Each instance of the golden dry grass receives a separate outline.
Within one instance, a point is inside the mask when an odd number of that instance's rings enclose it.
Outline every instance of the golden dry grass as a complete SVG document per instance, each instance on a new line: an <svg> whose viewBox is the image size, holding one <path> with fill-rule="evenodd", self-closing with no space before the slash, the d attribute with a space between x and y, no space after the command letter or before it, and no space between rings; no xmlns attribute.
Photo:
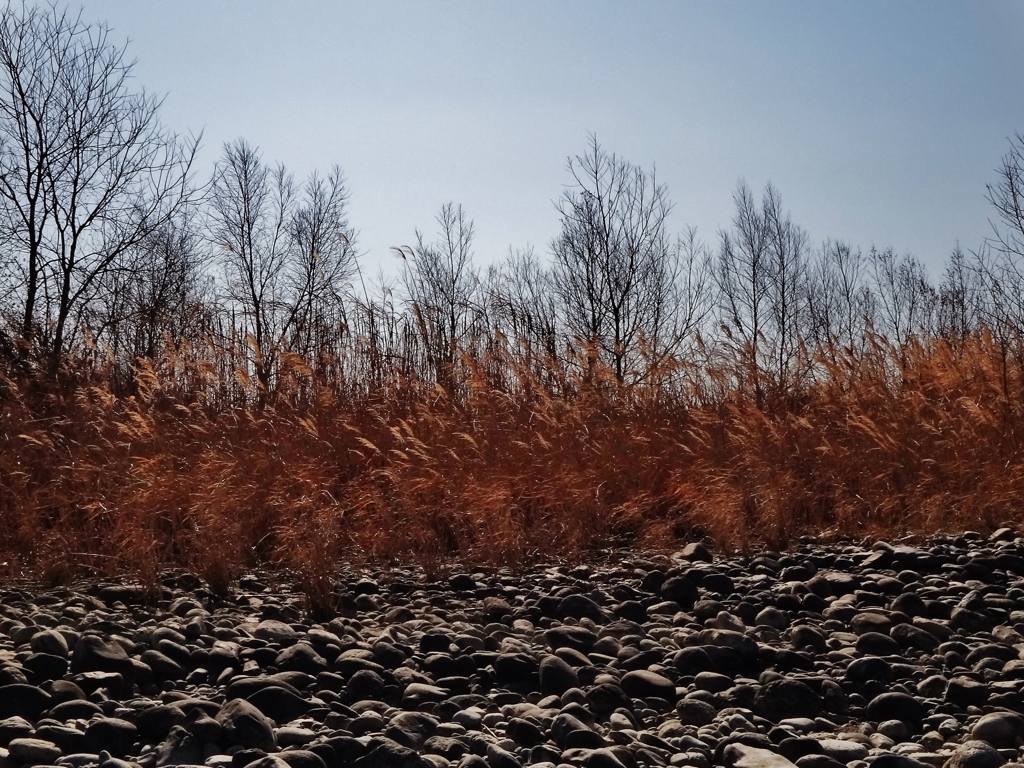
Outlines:
<svg viewBox="0 0 1024 768"><path fill-rule="evenodd" d="M687 538L708 537L724 548L780 547L801 533L854 538L959 529L984 530L1021 517L1024 492L1022 369L984 332L956 344L933 341L896 349L879 342L860 357L834 350L820 357L813 381L763 401L728 385L737 378L727 370L670 371L644 385L620 386L606 370L575 377L561 370L541 381L509 358L463 362L457 384L447 388L397 373L379 388L360 391L312 381L300 361L291 360L268 404L231 405L211 364L184 356L137 369L133 394L116 395L103 372L68 377L60 386L8 373L0 382L0 557L8 572L34 570L56 580L83 570L135 574L150 580L168 564L194 568L222 590L243 569L263 562L295 570L316 604L330 604L332 570L338 561L415 561L435 570L451 559L487 564L525 564L538 557L576 556L613 542L661 548ZM253 386L244 376L233 387Z"/></svg>

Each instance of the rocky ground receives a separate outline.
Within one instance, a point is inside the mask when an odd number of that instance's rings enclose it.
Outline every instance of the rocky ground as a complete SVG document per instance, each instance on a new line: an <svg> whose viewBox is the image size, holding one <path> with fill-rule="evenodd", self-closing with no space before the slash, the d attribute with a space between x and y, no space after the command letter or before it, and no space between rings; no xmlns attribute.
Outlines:
<svg viewBox="0 0 1024 768"><path fill-rule="evenodd" d="M137 587L101 582L53 590L13 584L0 589L0 767L30 765L118 768L174 765L391 768L651 767L822 768L992 768L1024 758L1024 574L1024 540L1006 528L987 539L972 533L915 547L879 543L869 548L803 543L787 553L741 558L714 558L701 544L668 557L624 555L612 564L534 569L528 574L463 572L430 584L410 570L347 579L344 616L317 625L304 614L302 595L281 576L248 575L229 598L215 598L192 573L168 573L155 606Z"/></svg>

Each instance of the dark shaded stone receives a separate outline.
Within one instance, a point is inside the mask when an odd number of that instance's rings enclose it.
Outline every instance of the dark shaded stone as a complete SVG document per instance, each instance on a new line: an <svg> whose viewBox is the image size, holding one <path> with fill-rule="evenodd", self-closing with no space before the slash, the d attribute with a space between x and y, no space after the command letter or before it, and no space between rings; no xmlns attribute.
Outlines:
<svg viewBox="0 0 1024 768"><path fill-rule="evenodd" d="M557 745L563 749L567 749L570 735L576 732L587 732L600 738L600 735L591 730L583 721L569 713L563 712L555 717L550 727L551 736ZM590 740L590 737L582 736L582 740ZM573 746L585 746L577 743Z"/></svg>
<svg viewBox="0 0 1024 768"><path fill-rule="evenodd" d="M966 664L973 666L979 662L988 659L997 659L1003 661L1015 660L1019 658L1017 650L1012 645L1008 645L992 643L986 643L970 650L965 659Z"/></svg>
<svg viewBox="0 0 1024 768"><path fill-rule="evenodd" d="M226 669L238 669L240 665L239 658L240 647L236 643L217 640L209 651L209 654L206 661L206 666L213 676L218 675Z"/></svg>
<svg viewBox="0 0 1024 768"><path fill-rule="evenodd" d="M539 685L541 694L549 694L560 695L571 688L579 687L579 679L577 674L567 662L555 655L548 655L542 660L539 667Z"/></svg>
<svg viewBox="0 0 1024 768"><path fill-rule="evenodd" d="M590 653L598 639L596 634L585 627L573 626L558 626L547 630L542 634L546 643L554 650L565 647L571 648L585 654Z"/></svg>
<svg viewBox="0 0 1024 768"><path fill-rule="evenodd" d="M965 607L959 606L953 609L950 620L953 627L957 629L963 629L971 633L987 631L991 630L995 623L986 613L976 610L972 610Z"/></svg>
<svg viewBox="0 0 1024 768"><path fill-rule="evenodd" d="M867 705L867 715L869 720L879 723L888 720L898 720L919 726L927 712L924 704L908 694L897 692L886 692L874 697Z"/></svg>
<svg viewBox="0 0 1024 768"><path fill-rule="evenodd" d="M823 753L831 757L844 765L857 760L862 760L868 757L869 752L869 748L862 744L849 740L833 738L825 738L820 741Z"/></svg>
<svg viewBox="0 0 1024 768"><path fill-rule="evenodd" d="M345 687L354 701L365 700L381 700L384 694L385 681L377 672L367 669L360 669L351 675Z"/></svg>
<svg viewBox="0 0 1024 768"><path fill-rule="evenodd" d="M223 735L223 727L213 718L201 709L194 709L188 715L185 728L203 743L220 743Z"/></svg>
<svg viewBox="0 0 1024 768"><path fill-rule="evenodd" d="M908 756L892 753L888 753L877 756L871 760L871 768L929 768L930 764L919 761Z"/></svg>
<svg viewBox="0 0 1024 768"><path fill-rule="evenodd" d="M404 690L402 698L402 703L404 707L411 708L416 708L425 703L439 703L446 700L450 696L450 692L447 688L420 683L410 683Z"/></svg>
<svg viewBox="0 0 1024 768"><path fill-rule="evenodd" d="M982 716L974 725L970 733L973 739L985 741L998 748L1016 748L1024 745L1024 719L1019 714L1011 712L994 712Z"/></svg>
<svg viewBox="0 0 1024 768"><path fill-rule="evenodd" d="M403 663L407 657L403 650L387 642L381 641L374 644L372 651L375 660L384 667L388 669L394 669Z"/></svg>
<svg viewBox="0 0 1024 768"><path fill-rule="evenodd" d="M959 745L946 763L945 768L1000 768L1006 761L999 751L985 741L972 740Z"/></svg>
<svg viewBox="0 0 1024 768"><path fill-rule="evenodd" d="M676 712L679 719L682 724L700 726L709 724L713 721L716 713L715 707L708 702L697 699L685 698L679 700L676 706Z"/></svg>
<svg viewBox="0 0 1024 768"><path fill-rule="evenodd" d="M299 642L279 652L274 664L279 670L302 672L313 676L329 670L329 666L326 660L310 645L304 642Z"/></svg>
<svg viewBox="0 0 1024 768"><path fill-rule="evenodd" d="M511 684L529 684L537 674L539 666L533 655L525 653L502 653L494 660L494 667L499 681Z"/></svg>
<svg viewBox="0 0 1024 768"><path fill-rule="evenodd" d="M705 573L699 586L711 593L716 593L722 596L731 595L735 590L734 582L729 576L721 573L713 572L711 573Z"/></svg>
<svg viewBox="0 0 1024 768"><path fill-rule="evenodd" d="M872 680L885 684L891 683L894 677L891 665L883 659L870 656L852 660L845 670L845 677L849 680L856 683L863 683Z"/></svg>
<svg viewBox="0 0 1024 768"><path fill-rule="evenodd" d="M594 749L587 757L585 764L586 768L626 768L625 764L614 751L607 748Z"/></svg>
<svg viewBox="0 0 1024 768"><path fill-rule="evenodd" d="M675 602L685 611L691 610L699 597L698 587L688 578L684 576L676 576L666 580L659 589L659 593L664 600Z"/></svg>
<svg viewBox="0 0 1024 768"><path fill-rule="evenodd" d="M299 690L287 682L271 676L262 676L260 677L236 677L228 684L225 690L225 695L228 699L237 698L247 698L258 691L268 687L280 687L299 695Z"/></svg>
<svg viewBox="0 0 1024 768"><path fill-rule="evenodd" d="M638 601L632 600L627 600L612 606L611 612L614 616L639 623L647 620L648 616L647 610L643 604Z"/></svg>
<svg viewBox="0 0 1024 768"><path fill-rule="evenodd" d="M350 764L367 753L367 745L358 739L348 736L334 736L327 739L327 744L331 747L335 754L337 760L344 764Z"/></svg>
<svg viewBox="0 0 1024 768"><path fill-rule="evenodd" d="M20 667L9 663L0 663L0 686L12 684L29 684L28 678Z"/></svg>
<svg viewBox="0 0 1024 768"><path fill-rule="evenodd" d="M846 764L828 755L822 754L812 754L801 757L795 761L797 768L845 768Z"/></svg>
<svg viewBox="0 0 1024 768"><path fill-rule="evenodd" d="M438 725L437 720L428 714L417 712L403 712L394 716L384 730L384 736L398 743L415 750L421 749L428 738L434 734Z"/></svg>
<svg viewBox="0 0 1024 768"><path fill-rule="evenodd" d="M327 768L327 763L318 753L311 750L303 749L281 751L276 756L291 768Z"/></svg>
<svg viewBox="0 0 1024 768"><path fill-rule="evenodd" d="M29 737L33 732L34 728L30 722L24 718L19 716L13 716L0 721L0 747L6 747L12 739Z"/></svg>
<svg viewBox="0 0 1024 768"><path fill-rule="evenodd" d="M596 714L603 716L608 714L621 707L631 709L633 705L631 700L618 685L607 683L601 683L592 687L586 691L586 699L589 705Z"/></svg>
<svg viewBox="0 0 1024 768"><path fill-rule="evenodd" d="M700 672L695 677L694 683L698 689L716 693L724 691L734 686L733 679L728 676L713 672Z"/></svg>
<svg viewBox="0 0 1024 768"><path fill-rule="evenodd" d="M711 657L704 648L697 646L680 649L673 657L673 664L682 675L695 675L701 672L710 671L715 671L715 664Z"/></svg>
<svg viewBox="0 0 1024 768"><path fill-rule="evenodd" d="M855 647L858 652L866 655L877 656L898 655L901 651L899 644L889 636L873 631L868 631L858 637Z"/></svg>
<svg viewBox="0 0 1024 768"><path fill-rule="evenodd" d="M715 661L717 666L718 661L715 657L712 648L725 648L737 654L740 662L744 664L756 664L759 658L759 650L756 642L742 633L733 630L707 629L701 631L698 636L700 642ZM717 668L715 671L724 671Z"/></svg>
<svg viewBox="0 0 1024 768"><path fill-rule="evenodd" d="M220 710L220 706L216 703L208 700L194 697L172 700L170 705L180 708L188 716L194 709L199 709L213 717L217 715Z"/></svg>
<svg viewBox="0 0 1024 768"><path fill-rule="evenodd" d="M179 663L163 653L156 650L150 649L142 653L140 657L143 663L150 667L156 680L161 681L176 681L184 678L185 672L183 668Z"/></svg>
<svg viewBox="0 0 1024 768"><path fill-rule="evenodd" d="M265 619L259 623L253 631L253 635L257 638L269 642L276 643L282 646L286 646L291 644L297 639L297 633L290 625L282 621L274 619Z"/></svg>
<svg viewBox="0 0 1024 768"><path fill-rule="evenodd" d="M245 762L246 768L288 768L288 763L276 755L266 755L249 762ZM234 757L233 759L233 768L234 768Z"/></svg>
<svg viewBox="0 0 1024 768"><path fill-rule="evenodd" d="M808 737L788 737L783 739L779 742L777 752L791 761L796 762L801 758L810 755L818 755L822 754L822 748L820 742L816 739Z"/></svg>
<svg viewBox="0 0 1024 768"><path fill-rule="evenodd" d="M34 633L30 641L31 650L35 653L41 653L60 657L66 659L69 655L69 647L67 641L62 633L56 630L48 629Z"/></svg>
<svg viewBox="0 0 1024 768"><path fill-rule="evenodd" d="M49 708L51 701L50 695L35 686L19 683L0 686L0 718L6 718L18 716L31 720L37 719L41 713Z"/></svg>
<svg viewBox="0 0 1024 768"><path fill-rule="evenodd" d="M522 764L515 755L492 743L487 745L486 752L487 764L492 768L522 768ZM987 768L984 765L977 768Z"/></svg>
<svg viewBox="0 0 1024 768"><path fill-rule="evenodd" d="M670 680L659 674L645 670L635 670L626 673L620 680L620 686L626 695L640 699L659 698L667 701L671 704L675 702L675 684Z"/></svg>
<svg viewBox="0 0 1024 768"><path fill-rule="evenodd" d="M820 714L822 701L820 695L803 682L791 679L773 680L763 687L754 698L754 710L758 715L774 722L784 719L800 717L813 718Z"/></svg>
<svg viewBox="0 0 1024 768"><path fill-rule="evenodd" d="M354 761L353 768L435 768L433 763L417 754L414 750L397 743L386 737L372 740L370 749L366 754Z"/></svg>
<svg viewBox="0 0 1024 768"><path fill-rule="evenodd" d="M424 745L423 749L425 753L440 755L451 761L458 760L469 752L469 747L457 738L435 735L427 739Z"/></svg>
<svg viewBox="0 0 1024 768"><path fill-rule="evenodd" d="M850 624L851 630L859 635L871 632L888 635L893 623L890 618L874 612L866 611L856 615L851 619Z"/></svg>
<svg viewBox="0 0 1024 768"><path fill-rule="evenodd" d="M61 679L67 673L69 664L67 658L45 653L33 653L24 659L22 664L29 678L35 685L48 681Z"/></svg>
<svg viewBox="0 0 1024 768"><path fill-rule="evenodd" d="M30 765L52 765L62 756L61 750L55 744L41 739L31 738L18 738L12 740L8 746L10 758L15 762Z"/></svg>
<svg viewBox="0 0 1024 768"><path fill-rule="evenodd" d="M457 592L467 592L475 590L477 586L475 579L469 574L461 573L463 574L455 574L449 577L448 583L451 589Z"/></svg>
<svg viewBox="0 0 1024 768"><path fill-rule="evenodd" d="M890 637L904 648L914 648L929 653L934 653L939 645L939 640L929 632L911 624L898 624L890 629Z"/></svg>
<svg viewBox="0 0 1024 768"><path fill-rule="evenodd" d="M32 736L53 743L66 755L82 753L87 751L84 733L73 727L58 725L47 724L39 727Z"/></svg>
<svg viewBox="0 0 1024 768"><path fill-rule="evenodd" d="M973 706L983 706L989 699L989 689L984 683L965 677L953 677L948 682L945 692L945 700L962 707Z"/></svg>
<svg viewBox="0 0 1024 768"><path fill-rule="evenodd" d="M104 636L93 634L83 634L76 643L71 657L70 674L75 675L92 672L104 672L120 674L124 681L125 688L129 690L135 678L135 666L122 646L116 641Z"/></svg>
<svg viewBox="0 0 1024 768"><path fill-rule="evenodd" d="M263 713L249 702L241 699L232 699L222 706L215 719L221 724L226 741L230 744L244 747L271 750L275 748L276 742L271 724Z"/></svg>
<svg viewBox="0 0 1024 768"><path fill-rule="evenodd" d="M252 749L241 749L235 752L232 757L232 768L244 768L255 763L268 755L263 749L250 748Z"/></svg>
<svg viewBox="0 0 1024 768"><path fill-rule="evenodd" d="M82 689L89 696L102 689L106 691L110 697L121 698L130 692L124 676L117 672L90 671L73 675L72 681ZM134 664L133 669L134 676Z"/></svg>
<svg viewBox="0 0 1024 768"><path fill-rule="evenodd" d="M506 727L506 734L516 743L526 747L532 747L544 743L546 740L543 730L535 724L521 718L511 718Z"/></svg>
<svg viewBox="0 0 1024 768"><path fill-rule="evenodd" d="M84 736L86 749L92 752L98 753L102 750L106 750L116 757L123 757L129 754L138 736L138 729L133 723L117 718L108 718L104 717L91 722L86 729Z"/></svg>
<svg viewBox="0 0 1024 768"><path fill-rule="evenodd" d="M54 704L56 704L71 700L82 700L86 699L86 695L82 689L70 680L55 680L51 685L49 691Z"/></svg>
<svg viewBox="0 0 1024 768"><path fill-rule="evenodd" d="M248 696L246 700L262 712L263 714L281 724L286 723L303 716L308 712L311 706L305 699L291 691L279 686L268 686Z"/></svg>
<svg viewBox="0 0 1024 768"><path fill-rule="evenodd" d="M756 615L754 622L755 626L768 626L779 630L783 630L787 628L791 622L790 618L784 610L771 606L767 606Z"/></svg>
<svg viewBox="0 0 1024 768"><path fill-rule="evenodd" d="M582 618L586 617L597 623L604 623L608 621L608 616L600 606L590 598L584 595L575 594L564 597L559 603L558 610L560 615L564 617Z"/></svg>
<svg viewBox="0 0 1024 768"><path fill-rule="evenodd" d="M504 599L492 596L484 597L483 604L484 614L488 617L494 619L499 619L512 613L512 606Z"/></svg>
<svg viewBox="0 0 1024 768"><path fill-rule="evenodd" d="M912 618L920 616L923 617L928 615L928 610L923 599L918 595L911 592L906 592L896 597L890 605L890 609L894 611L898 611Z"/></svg>

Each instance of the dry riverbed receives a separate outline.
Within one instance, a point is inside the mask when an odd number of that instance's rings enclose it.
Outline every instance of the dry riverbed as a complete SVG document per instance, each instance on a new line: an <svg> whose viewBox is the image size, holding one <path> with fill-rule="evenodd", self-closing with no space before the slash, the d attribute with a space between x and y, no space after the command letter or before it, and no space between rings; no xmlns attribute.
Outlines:
<svg viewBox="0 0 1024 768"><path fill-rule="evenodd" d="M936 539L916 546L800 544L785 554L719 558L696 544L670 556L621 555L582 567L539 567L525 574L464 570L432 584L410 569L345 578L342 616L317 624L305 613L303 596L283 574L247 574L229 597L214 597L196 575L165 573L161 598L152 603L138 587L102 581L49 589L23 583L0 586L0 766L43 765L113 768L195 765L265 768L454 768L726 766L740 768L992 768L1024 760L1024 540L1006 528L986 538L973 534Z"/></svg>

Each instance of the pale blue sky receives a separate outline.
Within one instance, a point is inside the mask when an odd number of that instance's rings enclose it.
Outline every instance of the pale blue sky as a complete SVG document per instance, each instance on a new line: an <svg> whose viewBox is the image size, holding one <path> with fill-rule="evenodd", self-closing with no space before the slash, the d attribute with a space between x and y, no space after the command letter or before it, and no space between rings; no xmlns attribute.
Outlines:
<svg viewBox="0 0 1024 768"><path fill-rule="evenodd" d="M989 231L991 212L983 196L1011 136L1024 128L1024 3L869 0L846 2L365 2L230 0L85 0L84 18L105 21L130 40L140 83L167 95L163 119L176 130L205 130L201 172L205 177L224 142L243 136L261 148L267 161L284 161L300 177L338 162L349 176L352 217L368 267L393 264L387 248L413 242L415 228L433 232L433 215L445 201L461 202L477 225L476 260L482 265L530 242L544 255L559 223L553 203L567 182L566 157L584 150L589 132L627 160L656 169L674 198L673 229L693 225L711 243L732 215L731 195L741 177L758 189L770 180L815 242L830 237L913 253L937 269L957 241L974 248Z"/></svg>

